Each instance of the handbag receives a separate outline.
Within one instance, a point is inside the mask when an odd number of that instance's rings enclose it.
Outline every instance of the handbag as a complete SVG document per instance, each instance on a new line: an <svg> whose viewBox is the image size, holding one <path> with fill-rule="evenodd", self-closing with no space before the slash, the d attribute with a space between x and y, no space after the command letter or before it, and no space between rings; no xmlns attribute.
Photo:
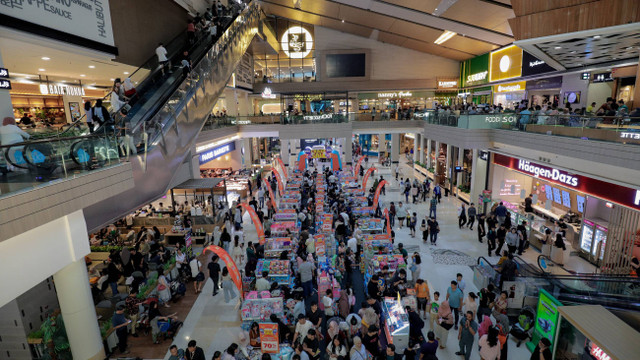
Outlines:
<svg viewBox="0 0 640 360"><path fill-rule="evenodd" d="M453 324L450 324L446 323L443 321L444 322L440 322L439 325L448 331L449 330L453 327Z"/></svg>

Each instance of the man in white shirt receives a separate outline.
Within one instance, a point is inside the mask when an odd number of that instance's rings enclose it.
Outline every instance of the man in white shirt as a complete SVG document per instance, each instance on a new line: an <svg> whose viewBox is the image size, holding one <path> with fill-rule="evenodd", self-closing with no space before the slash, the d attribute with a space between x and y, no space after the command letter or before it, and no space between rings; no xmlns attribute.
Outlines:
<svg viewBox="0 0 640 360"><path fill-rule="evenodd" d="M271 286L270 282L267 279L268 274L267 270L262 272L262 277L256 280L256 290L259 291L266 291L270 290Z"/></svg>
<svg viewBox="0 0 640 360"><path fill-rule="evenodd" d="M353 236L347 241L347 245L352 251L352 252L357 254L357 240L355 236Z"/></svg>
<svg viewBox="0 0 640 360"><path fill-rule="evenodd" d="M298 317L298 321L295 327L294 338L294 342L297 338L301 344L304 339L306 335L310 329L314 328L313 324L309 321L307 320L305 315L303 314L299 314Z"/></svg>
<svg viewBox="0 0 640 360"><path fill-rule="evenodd" d="M166 49L163 45L163 43L159 43L159 45L155 50L156 54L158 58L158 61L160 65L163 76L164 76L164 68L168 65L170 65L169 60L167 57L168 53Z"/></svg>

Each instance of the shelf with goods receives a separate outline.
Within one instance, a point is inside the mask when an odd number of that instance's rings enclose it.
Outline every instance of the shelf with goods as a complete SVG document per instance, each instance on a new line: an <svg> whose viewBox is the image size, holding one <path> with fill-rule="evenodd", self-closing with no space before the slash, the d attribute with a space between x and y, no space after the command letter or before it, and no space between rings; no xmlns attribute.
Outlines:
<svg viewBox="0 0 640 360"><path fill-rule="evenodd" d="M290 264L292 262L288 260L260 259L257 264L255 273L257 278L262 277L262 272L267 270L269 280L277 282L279 284L290 284L292 280Z"/></svg>
<svg viewBox="0 0 640 360"><path fill-rule="evenodd" d="M393 252L393 243L391 243L389 236L386 234L372 234L368 235L363 235L362 240L363 249L366 257L370 259L374 254L379 254L381 246L384 254L389 254Z"/></svg>
<svg viewBox="0 0 640 360"><path fill-rule="evenodd" d="M335 304L339 300L341 288L338 282L335 278L327 263L324 263L325 266L320 265L317 278L318 284L318 304L320 309L324 310L322 299L328 289L332 289L332 297Z"/></svg>
<svg viewBox="0 0 640 360"><path fill-rule="evenodd" d="M300 206L300 200L294 199L280 199L280 201L278 205L278 210L289 209L299 208Z"/></svg>
<svg viewBox="0 0 640 360"><path fill-rule="evenodd" d="M290 255L293 251L292 242L290 238L286 237L282 237L278 238L267 238L265 242L265 258L278 258L282 252L287 251Z"/></svg>
<svg viewBox="0 0 640 360"><path fill-rule="evenodd" d="M409 337L409 320L401 298L396 299L388 297L383 300L382 307L382 311L385 325L384 327L386 338L389 343L393 343L396 347L396 352L402 353L402 351L408 347Z"/></svg>
<svg viewBox="0 0 640 360"><path fill-rule="evenodd" d="M301 199L301 195L300 191L289 190L285 190L281 197L281 199L294 199L298 201L302 200Z"/></svg>
<svg viewBox="0 0 640 360"><path fill-rule="evenodd" d="M364 217L357 220L357 224L360 230L365 234L381 234L384 230L384 223L382 219L373 218L369 217Z"/></svg>
<svg viewBox="0 0 640 360"><path fill-rule="evenodd" d="M288 237L287 229L293 235L297 235L301 229L298 225L297 221L277 221L271 224L271 237Z"/></svg>
<svg viewBox="0 0 640 360"><path fill-rule="evenodd" d="M388 276L393 276L396 270L402 268L406 268L406 264L402 255L400 254L391 254L374 254L368 259L365 257L367 264L365 276L365 283L367 283L373 275L381 272L384 266L389 266Z"/></svg>
<svg viewBox="0 0 640 360"><path fill-rule="evenodd" d="M240 310L241 312L241 317L243 321L250 321L269 322L270 314L275 314L284 319L284 312L283 299L282 297L268 298L258 298L258 293L254 291L247 294L247 296L243 302ZM265 296L269 292L262 292Z"/></svg>

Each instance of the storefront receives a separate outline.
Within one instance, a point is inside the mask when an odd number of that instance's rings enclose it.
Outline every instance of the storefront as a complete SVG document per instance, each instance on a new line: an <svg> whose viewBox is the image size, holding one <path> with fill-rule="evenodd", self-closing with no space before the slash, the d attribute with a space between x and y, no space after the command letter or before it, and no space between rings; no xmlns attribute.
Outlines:
<svg viewBox="0 0 640 360"><path fill-rule="evenodd" d="M493 86L493 94L494 92L493 103L496 104L501 104L506 109L516 109L519 103L526 98L525 92L527 83L523 81L516 82L503 84Z"/></svg>
<svg viewBox="0 0 640 360"><path fill-rule="evenodd" d="M528 222L530 234L529 238L533 246L541 248L541 240L546 229L554 229L554 222L563 218L567 226L565 237L566 246L571 247L591 263L600 267L601 271L628 268L631 254L640 250L634 244L636 231L640 228L640 194L639 190L610 183L521 159L494 153L491 174L491 190L494 203L503 202L509 208L514 226L524 220ZM533 213L524 213L524 199L532 194ZM622 222L620 216L629 217Z"/></svg>
<svg viewBox="0 0 640 360"><path fill-rule="evenodd" d="M398 115L398 110L407 110L411 108L418 110L433 108L435 92L431 91L395 90L387 90L378 92L364 92L358 93L358 109L360 113L366 113L370 114L374 108L379 113L386 117L396 119Z"/></svg>
<svg viewBox="0 0 640 360"><path fill-rule="evenodd" d="M465 91L470 93L466 98L466 103L483 104L491 103L491 86L479 87L476 86L488 84L489 80L489 53L487 53L465 61L461 63L460 80L461 87L465 89L472 87L474 88Z"/></svg>
<svg viewBox="0 0 640 360"><path fill-rule="evenodd" d="M558 106L561 100L564 103L568 102L575 103L579 103L580 101L579 97L567 95L565 100L561 99L562 75L554 77L530 81L526 81L526 88L528 104L530 106L542 105L548 103Z"/></svg>

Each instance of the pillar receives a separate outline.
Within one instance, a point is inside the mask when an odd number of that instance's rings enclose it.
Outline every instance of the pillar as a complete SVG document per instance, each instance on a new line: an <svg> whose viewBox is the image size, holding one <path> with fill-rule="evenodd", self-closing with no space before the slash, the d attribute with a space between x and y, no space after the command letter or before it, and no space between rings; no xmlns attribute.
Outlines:
<svg viewBox="0 0 640 360"><path fill-rule="evenodd" d="M431 159L431 155L432 141L429 137L427 140L426 163L426 165L427 169L431 167L432 166Z"/></svg>
<svg viewBox="0 0 640 360"><path fill-rule="evenodd" d="M343 161L346 167L352 165L352 139L349 137L343 139L344 143L342 147L344 152L344 156Z"/></svg>
<svg viewBox="0 0 640 360"><path fill-rule="evenodd" d="M450 144L446 144L446 149L445 151L446 157L444 170L445 178L449 180L449 182L448 187L445 182L445 184L450 190L451 188L451 175L452 175L450 171L451 170L452 152L452 147Z"/></svg>
<svg viewBox="0 0 640 360"><path fill-rule="evenodd" d="M436 175L440 174L439 162L438 158L439 156L440 142L436 141L435 142L435 156L434 161L435 163L431 165L434 167L434 175ZM437 179L437 178L438 177L434 178Z"/></svg>
<svg viewBox="0 0 640 360"><path fill-rule="evenodd" d="M425 139L423 135L420 136L421 140L420 139L419 161L424 165L425 163L425 147L426 143Z"/></svg>
<svg viewBox="0 0 640 360"><path fill-rule="evenodd" d="M638 66L637 69L636 76L636 80L634 88L634 92L633 99L634 99L633 104L626 104L629 108L630 110L636 108L640 107L640 66Z"/></svg>
<svg viewBox="0 0 640 360"><path fill-rule="evenodd" d="M418 161L418 157L419 155L418 153L420 145L419 142L421 141L421 137L419 133L415 133L414 136L414 145L413 158L413 162Z"/></svg>
<svg viewBox="0 0 640 360"><path fill-rule="evenodd" d="M3 109L2 117L0 118L4 119L4 117L11 116L13 117L13 107L10 94L8 90L3 90L5 91L0 91L0 109ZM4 67L2 57L0 52L0 67ZM21 113L20 116L22 115Z"/></svg>
<svg viewBox="0 0 640 360"><path fill-rule="evenodd" d="M394 133L393 135L392 133L391 148L391 159L393 164L397 164L399 163L400 143L400 134L398 133Z"/></svg>
<svg viewBox="0 0 640 360"><path fill-rule="evenodd" d="M456 166L463 166L464 156L464 149L460 147L458 147L458 162L457 160L458 165ZM462 181L462 172L458 172L456 175L456 180L457 186L460 186Z"/></svg>
<svg viewBox="0 0 640 360"><path fill-rule="evenodd" d="M475 183L476 177L477 176L476 171L477 167L478 149L472 149L472 164L471 169L470 192L470 202L474 203L477 201L478 197L478 190ZM480 204L478 204L477 208L481 210Z"/></svg>
<svg viewBox="0 0 640 360"><path fill-rule="evenodd" d="M72 354L74 359L105 359L105 354L96 314L89 285L87 281L88 275L83 257L60 270L53 275L57 294Z"/></svg>
<svg viewBox="0 0 640 360"><path fill-rule="evenodd" d="M246 169L251 169L252 161L252 151L250 138L244 138L243 140L242 138L243 153L242 157L243 161L243 168Z"/></svg>
<svg viewBox="0 0 640 360"><path fill-rule="evenodd" d="M280 156L286 166L288 166L290 162L289 149L289 140L281 139L280 139Z"/></svg>

